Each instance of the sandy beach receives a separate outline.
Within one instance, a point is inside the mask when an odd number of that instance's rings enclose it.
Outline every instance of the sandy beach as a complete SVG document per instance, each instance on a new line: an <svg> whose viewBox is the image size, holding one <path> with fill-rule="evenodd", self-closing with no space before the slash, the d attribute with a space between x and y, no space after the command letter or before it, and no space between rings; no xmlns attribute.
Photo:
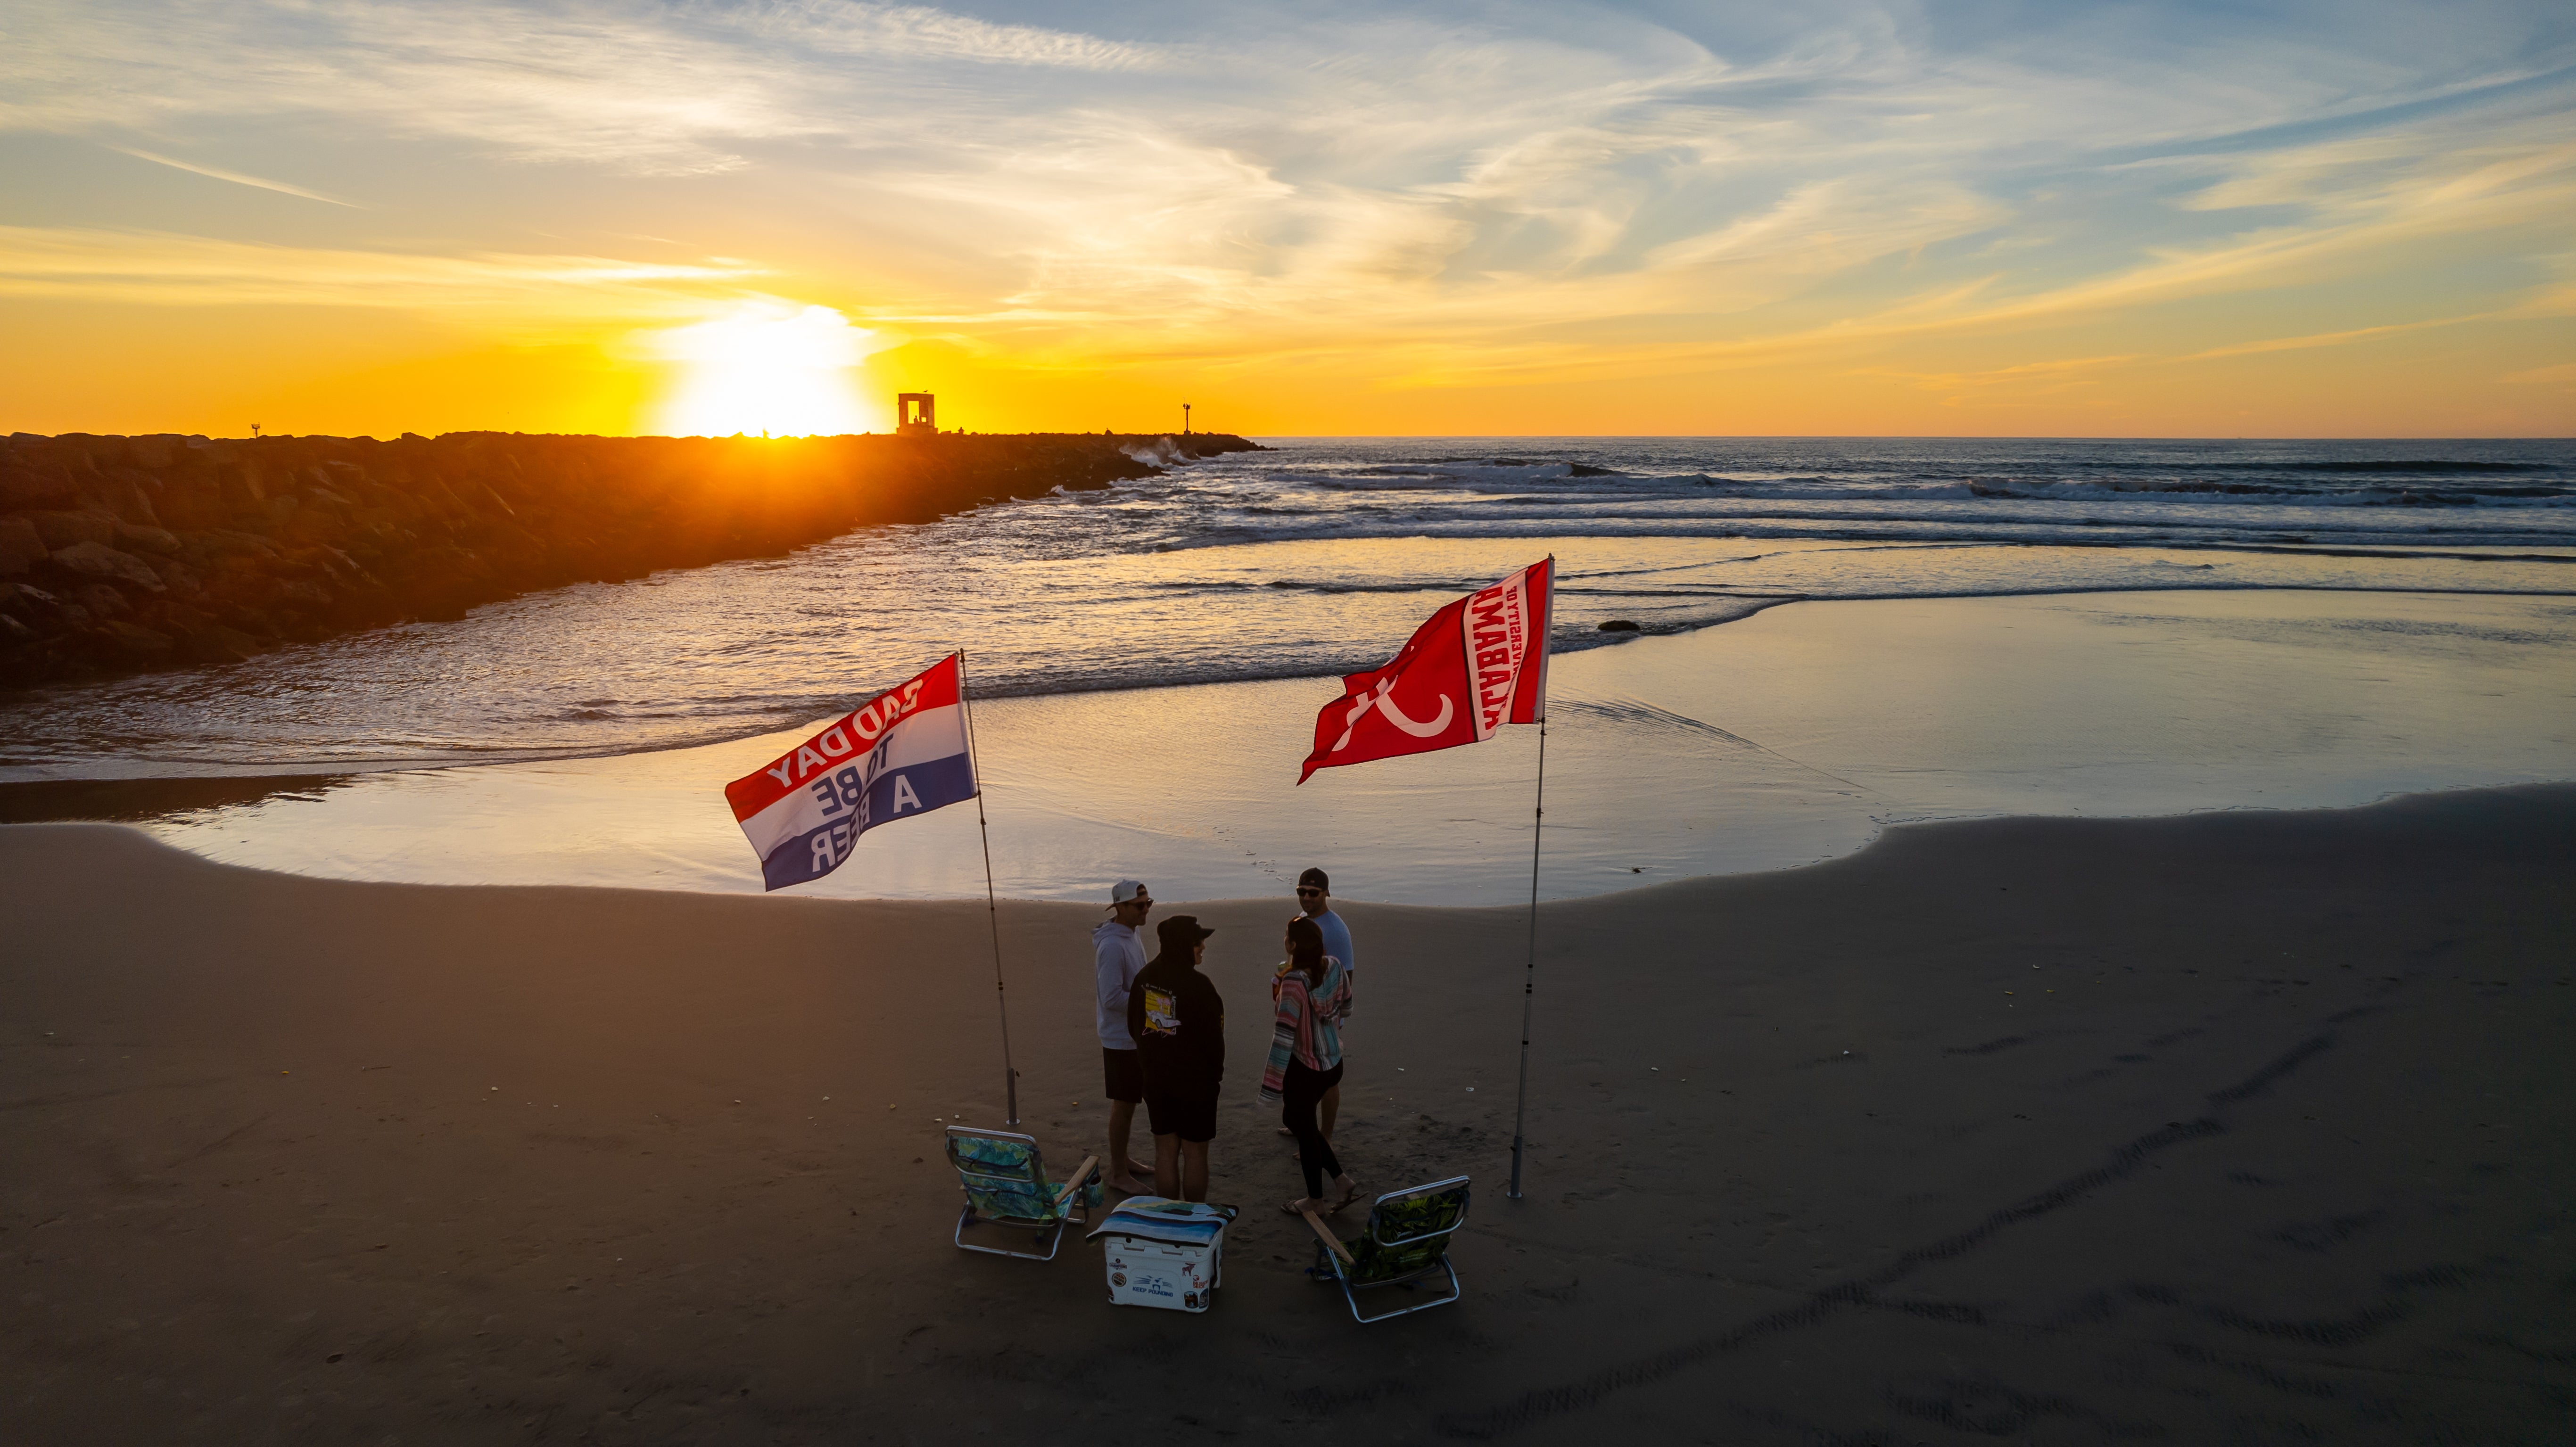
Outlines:
<svg viewBox="0 0 2576 1447"><path fill-rule="evenodd" d="M2576 1017L2576 787L2421 796L2355 811L1905 825L1838 861L1547 904L1541 917L1527 1199L1505 1200L1523 913L1352 904L1363 959L1339 1146L1371 1189L1472 1173L1461 1305L1363 1329L1302 1272L1312 1245L1277 1209L1296 1168L1253 1097L1281 899L1183 904L1219 927L1207 968L1234 1006L1213 1196L1242 1206L1218 1306L1203 1318L1107 1306L1096 1249L1072 1243L1049 1265L970 1256L948 1244L959 1193L937 1150L944 1122L1000 1123L1000 1062L981 906L560 888L442 887L321 880L226 867L108 824L0 828L0 1262L0 1435L12 1442L749 1442L1204 1439L1830 1442L2557 1442L2575 1409L2575 1094L2563 1051ZM1059 1165L1102 1147L1082 905L1006 901L1002 917L1024 1116Z"/></svg>

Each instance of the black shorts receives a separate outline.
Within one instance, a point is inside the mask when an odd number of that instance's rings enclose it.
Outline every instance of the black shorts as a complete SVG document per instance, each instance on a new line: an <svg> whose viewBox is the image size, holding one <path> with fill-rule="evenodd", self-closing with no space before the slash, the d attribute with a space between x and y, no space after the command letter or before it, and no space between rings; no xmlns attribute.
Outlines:
<svg viewBox="0 0 2576 1447"><path fill-rule="evenodd" d="M1145 1094L1143 1073L1138 1051L1133 1049L1120 1050L1103 1047L1105 1089L1108 1097L1113 1102L1142 1103Z"/></svg>
<svg viewBox="0 0 2576 1447"><path fill-rule="evenodd" d="M1214 1090L1201 1093L1179 1094L1149 1094L1146 1100L1150 1131L1154 1136L1176 1135L1185 1142L1209 1142L1215 1133L1218 1094Z"/></svg>

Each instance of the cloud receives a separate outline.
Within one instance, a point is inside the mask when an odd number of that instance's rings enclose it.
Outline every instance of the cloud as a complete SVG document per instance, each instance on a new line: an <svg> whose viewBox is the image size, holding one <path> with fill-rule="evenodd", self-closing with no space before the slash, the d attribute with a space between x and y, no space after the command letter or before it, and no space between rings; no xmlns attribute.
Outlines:
<svg viewBox="0 0 2576 1447"><path fill-rule="evenodd" d="M112 145L108 149L143 160L215 179L354 209L366 209L350 202L282 182L170 157L128 146Z"/></svg>
<svg viewBox="0 0 2576 1447"><path fill-rule="evenodd" d="M1056 7L1036 26L927 6L803 0L747 4L222 2L181 7L20 0L0 49L0 126L94 137L159 158L239 132L291 153L282 136L327 135L333 152L455 167L487 180L488 201L459 218L410 218L424 235L323 252L309 294L340 299L374 268L400 273L385 297L540 295L553 267L584 297L704 298L764 269L774 290L828 292L853 318L1049 367L1338 359L1357 377L1421 386L1739 364L1753 359L2093 324L2204 298L2387 274L2387 308L2349 316L2215 322L2180 348L2084 341L2081 356L2289 349L2516 306L2575 204L2576 26L2547 6L2465 0L2440 12L2373 2L2224 13L2159 4L2000 13L1839 0L1783 11L1528 4L1215 7L1152 13L1109 5ZM88 231L73 250L150 256L134 273L0 275L0 284L162 296L287 295L298 286L279 249ZM518 255L529 230L595 236L590 224L684 234L757 261L618 280L619 261ZM2426 249L2484 267L2483 293L2431 304L2399 258Z"/></svg>
<svg viewBox="0 0 2576 1447"><path fill-rule="evenodd" d="M2182 360L2193 361L2344 345L2353 342L2476 321L2493 319L2495 312L2471 316L2446 317L2408 323L2391 324L2291 337L2267 339L2210 349L2192 354Z"/></svg>
<svg viewBox="0 0 2576 1447"><path fill-rule="evenodd" d="M1143 66L1151 53L1066 32L984 23L928 8L813 0L803 4L630 6L584 3L521 5L465 0L426 6L357 0L167 6L28 0L0 50L0 128L71 133L117 130L150 134L215 118L337 117L399 136L465 139L522 162L602 164L641 174L697 174L742 166L744 143L798 137L861 137L881 128L848 104L853 81L868 72L905 71L895 84L858 87L889 98L922 88L921 67L943 63L1090 70Z"/></svg>
<svg viewBox="0 0 2576 1447"><path fill-rule="evenodd" d="M960 60L1000 65L1103 71L1133 69L1156 64L1157 53L1149 47L1112 42L1082 34L1028 26L999 25L925 6L857 3L853 0L805 0L744 7L699 7L698 13L712 21L767 39L786 42L811 51L903 60Z"/></svg>
<svg viewBox="0 0 2576 1447"><path fill-rule="evenodd" d="M2576 389L2576 361L2525 370L2505 375L2498 380L2508 384L2531 385Z"/></svg>
<svg viewBox="0 0 2576 1447"><path fill-rule="evenodd" d="M153 305L306 305L423 310L480 309L516 317L555 320L693 315L704 312L710 298L743 295L758 270L741 264L675 265L586 256L485 254L449 255L267 245L193 236L84 229L0 227L0 295Z"/></svg>

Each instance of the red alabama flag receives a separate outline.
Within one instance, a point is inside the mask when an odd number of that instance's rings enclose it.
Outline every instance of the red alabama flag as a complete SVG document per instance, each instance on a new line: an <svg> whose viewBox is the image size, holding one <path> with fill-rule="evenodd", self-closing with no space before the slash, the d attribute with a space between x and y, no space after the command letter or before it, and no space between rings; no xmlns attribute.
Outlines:
<svg viewBox="0 0 2576 1447"><path fill-rule="evenodd" d="M1553 571L1552 556L1446 606L1421 625L1400 652L1381 668L1344 677L1344 695L1318 715L1314 749L1305 761L1300 784L1316 770L1484 741L1505 724L1543 723Z"/></svg>

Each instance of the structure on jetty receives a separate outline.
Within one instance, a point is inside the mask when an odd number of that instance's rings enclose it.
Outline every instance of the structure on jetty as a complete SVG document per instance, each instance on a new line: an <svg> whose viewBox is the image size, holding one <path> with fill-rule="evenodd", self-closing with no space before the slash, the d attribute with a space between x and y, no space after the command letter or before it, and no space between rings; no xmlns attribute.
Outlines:
<svg viewBox="0 0 2576 1447"><path fill-rule="evenodd" d="M898 421L897 434L905 436L932 436L937 434L935 411L935 395L927 392L906 392L898 394Z"/></svg>
<svg viewBox="0 0 2576 1447"><path fill-rule="evenodd" d="M375 438L15 435L0 440L0 687L232 661L278 646L417 619L445 619L524 592L787 551L868 525L930 521L990 503L1098 488L1160 472L1157 463L1256 449L1230 436L939 435L925 393L910 435L770 439L563 436L481 433Z"/></svg>

